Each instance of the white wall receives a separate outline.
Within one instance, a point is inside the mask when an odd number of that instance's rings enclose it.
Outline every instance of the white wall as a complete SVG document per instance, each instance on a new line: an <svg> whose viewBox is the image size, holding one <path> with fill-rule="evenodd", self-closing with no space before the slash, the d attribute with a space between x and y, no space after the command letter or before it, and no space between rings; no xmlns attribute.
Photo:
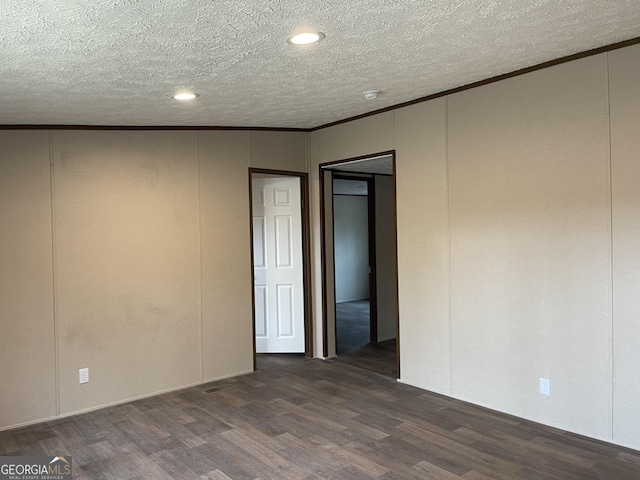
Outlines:
<svg viewBox="0 0 640 480"><path fill-rule="evenodd" d="M638 323L640 252L637 241L640 230L639 164L640 47L635 46L574 61L397 110L312 132L310 136L311 172L321 163L396 149L398 231L400 342L402 381L424 388L581 434L640 449L637 346L640 342ZM538 394L539 377L551 379L551 397Z"/></svg>
<svg viewBox="0 0 640 480"><path fill-rule="evenodd" d="M365 299L369 299L369 242L368 219L368 196L334 195L333 200L334 221L335 277L336 303Z"/></svg>

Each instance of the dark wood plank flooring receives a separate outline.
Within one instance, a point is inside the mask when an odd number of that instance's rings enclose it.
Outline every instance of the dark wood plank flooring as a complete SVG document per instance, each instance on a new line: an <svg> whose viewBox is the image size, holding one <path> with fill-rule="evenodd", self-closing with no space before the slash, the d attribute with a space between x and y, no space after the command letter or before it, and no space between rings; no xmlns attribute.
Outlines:
<svg viewBox="0 0 640 480"><path fill-rule="evenodd" d="M369 300L360 300L358 301L344 302L336 304L337 352L337 357L331 360L338 362L345 363L395 378L398 377L396 339L375 343L370 343L370 305Z"/></svg>
<svg viewBox="0 0 640 480"><path fill-rule="evenodd" d="M337 354L340 355L361 347L370 342L370 304L369 300L357 300L353 301L336 303L336 320Z"/></svg>
<svg viewBox="0 0 640 480"><path fill-rule="evenodd" d="M386 341L375 343L368 343L339 355L330 360L336 362L343 363L376 372L389 377L398 378L397 364L396 339Z"/></svg>
<svg viewBox="0 0 640 480"><path fill-rule="evenodd" d="M553 429L413 388L381 375L341 363L307 359L300 356L272 355L258 357L259 372L141 400L81 415L0 433L0 455L69 455L73 458L75 479L146 479L227 480L279 479L289 480L334 479L343 480L370 479L561 480L640 480L640 453Z"/></svg>

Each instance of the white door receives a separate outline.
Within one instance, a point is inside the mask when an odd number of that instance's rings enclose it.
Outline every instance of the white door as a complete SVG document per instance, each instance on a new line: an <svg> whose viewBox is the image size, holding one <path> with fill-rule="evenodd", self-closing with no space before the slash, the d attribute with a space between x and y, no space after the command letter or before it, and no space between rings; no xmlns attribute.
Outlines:
<svg viewBox="0 0 640 480"><path fill-rule="evenodd" d="M275 175L252 174L252 199L255 311L256 353L305 353L304 317L304 298L302 240L302 222L300 188L300 178Z"/></svg>

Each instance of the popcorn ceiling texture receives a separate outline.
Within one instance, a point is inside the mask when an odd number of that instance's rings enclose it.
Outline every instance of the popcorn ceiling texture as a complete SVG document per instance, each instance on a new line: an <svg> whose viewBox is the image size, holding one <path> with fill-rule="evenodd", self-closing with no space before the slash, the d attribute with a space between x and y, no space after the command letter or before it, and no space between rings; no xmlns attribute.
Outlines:
<svg viewBox="0 0 640 480"><path fill-rule="evenodd" d="M424 1L370 0L274 1L189 0L2 0L0 7L0 124L75 124L92 125L313 127L389 106L560 57L640 36L640 2L636 0L436 0ZM324 32L328 37L318 45L288 46L286 36L307 27ZM179 104L170 97L181 88L196 90L201 96L191 104ZM365 100L361 93L372 88L383 91L377 100Z"/></svg>
<svg viewBox="0 0 640 480"><path fill-rule="evenodd" d="M352 161L338 164L326 168L330 170L341 171L355 173L363 173L385 175L393 175L393 160L391 155L387 155L378 157Z"/></svg>

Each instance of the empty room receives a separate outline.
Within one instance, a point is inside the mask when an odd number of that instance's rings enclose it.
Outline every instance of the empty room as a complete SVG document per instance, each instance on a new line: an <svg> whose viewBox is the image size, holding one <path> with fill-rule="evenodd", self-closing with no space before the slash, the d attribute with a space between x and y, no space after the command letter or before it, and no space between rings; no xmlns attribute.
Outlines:
<svg viewBox="0 0 640 480"><path fill-rule="evenodd" d="M387 0L339 1L3 0L0 16L0 479L338 479L540 480L640 479L640 28L640 3L566 0L400 2ZM367 306L362 360L341 348L337 318L340 302ZM340 248L359 259L360 292L343 296L335 287L354 275ZM344 198L357 197L362 242L349 244L355 223ZM335 179L349 180L352 190L334 192Z"/></svg>

